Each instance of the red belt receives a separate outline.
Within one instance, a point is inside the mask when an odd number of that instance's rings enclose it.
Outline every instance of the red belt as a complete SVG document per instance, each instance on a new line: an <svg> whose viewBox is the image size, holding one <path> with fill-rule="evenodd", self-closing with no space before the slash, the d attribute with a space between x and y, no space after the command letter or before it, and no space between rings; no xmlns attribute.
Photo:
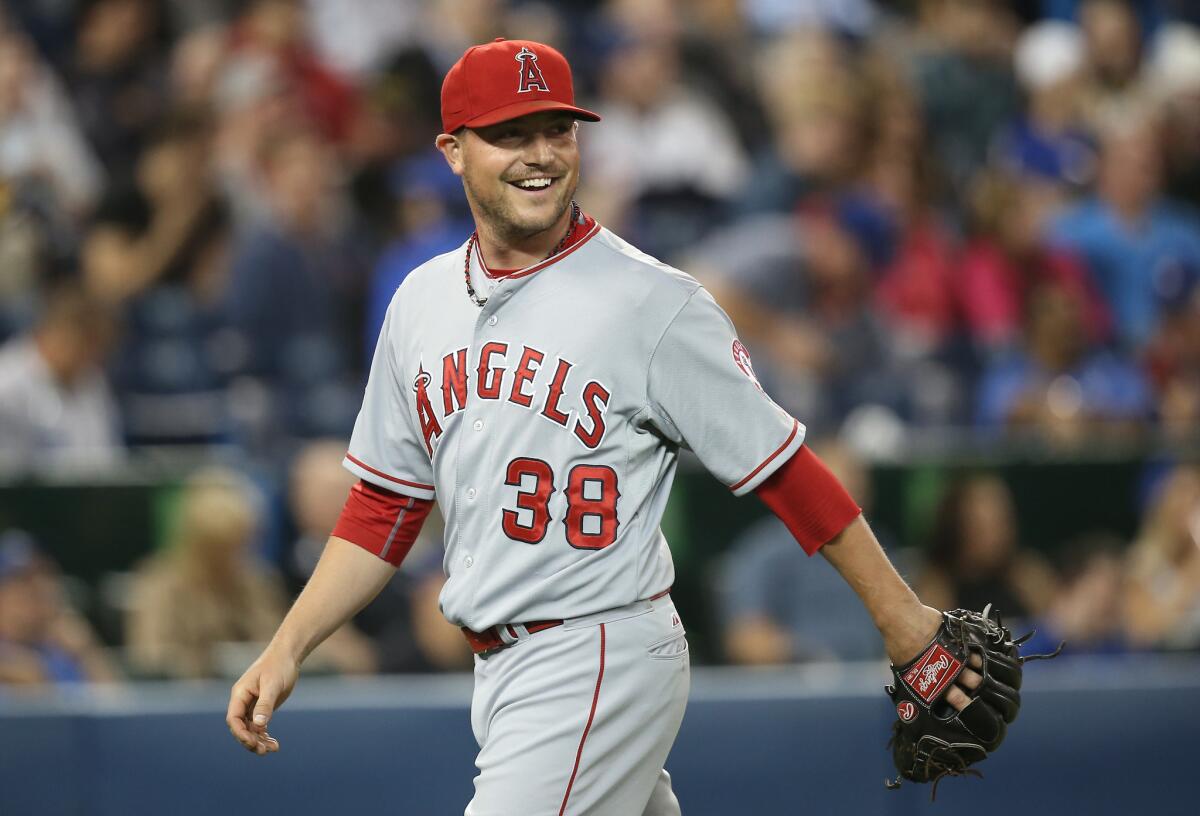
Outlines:
<svg viewBox="0 0 1200 816"><path fill-rule="evenodd" d="M522 624L504 624L490 627L482 632L476 632L466 627L460 627L474 654L486 658L497 652L514 644L520 637L515 627L519 626L529 634L535 633L563 625L564 619L534 621ZM669 594L671 587L646 599L650 601L657 600ZM509 636L504 637L502 630Z"/></svg>

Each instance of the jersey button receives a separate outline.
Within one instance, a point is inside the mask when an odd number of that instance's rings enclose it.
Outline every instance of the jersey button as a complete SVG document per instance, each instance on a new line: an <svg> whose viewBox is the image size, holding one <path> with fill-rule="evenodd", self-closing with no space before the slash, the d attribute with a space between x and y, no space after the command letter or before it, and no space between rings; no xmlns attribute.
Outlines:
<svg viewBox="0 0 1200 816"><path fill-rule="evenodd" d="M473 557L470 555L466 555L463 560L463 563L465 567L469 568L473 565L474 561Z"/></svg>
<svg viewBox="0 0 1200 816"><path fill-rule="evenodd" d="M487 323L490 326L495 326L498 322L498 317L495 315L493 315L488 318Z"/></svg>
<svg viewBox="0 0 1200 816"><path fill-rule="evenodd" d="M467 499L472 501L476 498L477 494L477 489L471 488L466 491L466 495Z"/></svg>
<svg viewBox="0 0 1200 816"><path fill-rule="evenodd" d="M473 427L475 431L481 431L484 425L483 421L478 419L473 423Z"/></svg>

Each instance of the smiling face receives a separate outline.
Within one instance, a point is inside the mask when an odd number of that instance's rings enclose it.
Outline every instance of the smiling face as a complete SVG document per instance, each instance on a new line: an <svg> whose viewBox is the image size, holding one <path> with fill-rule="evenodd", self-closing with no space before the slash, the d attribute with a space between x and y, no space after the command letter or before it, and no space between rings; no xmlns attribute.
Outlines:
<svg viewBox="0 0 1200 816"><path fill-rule="evenodd" d="M533 114L478 129L463 128L454 135L442 134L436 142L455 173L462 177L468 201L480 227L491 230L497 238L510 243L524 241L555 226L566 213L578 184L579 158L575 121L570 113L553 111Z"/></svg>

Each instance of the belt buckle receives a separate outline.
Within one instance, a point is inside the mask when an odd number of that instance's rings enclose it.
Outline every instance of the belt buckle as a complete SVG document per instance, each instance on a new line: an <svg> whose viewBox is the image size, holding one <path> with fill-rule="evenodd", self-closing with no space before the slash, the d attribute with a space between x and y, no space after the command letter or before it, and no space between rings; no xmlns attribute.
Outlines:
<svg viewBox="0 0 1200 816"><path fill-rule="evenodd" d="M491 630L501 642L497 645L478 654L480 658L485 660L497 653L513 645L518 642L518 638L512 634L509 625L501 624L491 627Z"/></svg>
<svg viewBox="0 0 1200 816"><path fill-rule="evenodd" d="M478 653L475 655L482 660L486 660L507 648L508 648L508 644L502 644Z"/></svg>

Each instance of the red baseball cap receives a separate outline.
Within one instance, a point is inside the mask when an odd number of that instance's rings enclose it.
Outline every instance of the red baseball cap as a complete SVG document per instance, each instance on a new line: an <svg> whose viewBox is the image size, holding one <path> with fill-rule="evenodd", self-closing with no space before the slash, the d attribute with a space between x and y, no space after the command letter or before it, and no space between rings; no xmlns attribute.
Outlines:
<svg viewBox="0 0 1200 816"><path fill-rule="evenodd" d="M441 93L441 106L444 133L452 133L461 127L483 127L533 113L545 111L566 111L585 121L600 121L599 115L575 105L570 65L562 54L550 46L532 41L497 38L494 42L469 48L445 76Z"/></svg>

